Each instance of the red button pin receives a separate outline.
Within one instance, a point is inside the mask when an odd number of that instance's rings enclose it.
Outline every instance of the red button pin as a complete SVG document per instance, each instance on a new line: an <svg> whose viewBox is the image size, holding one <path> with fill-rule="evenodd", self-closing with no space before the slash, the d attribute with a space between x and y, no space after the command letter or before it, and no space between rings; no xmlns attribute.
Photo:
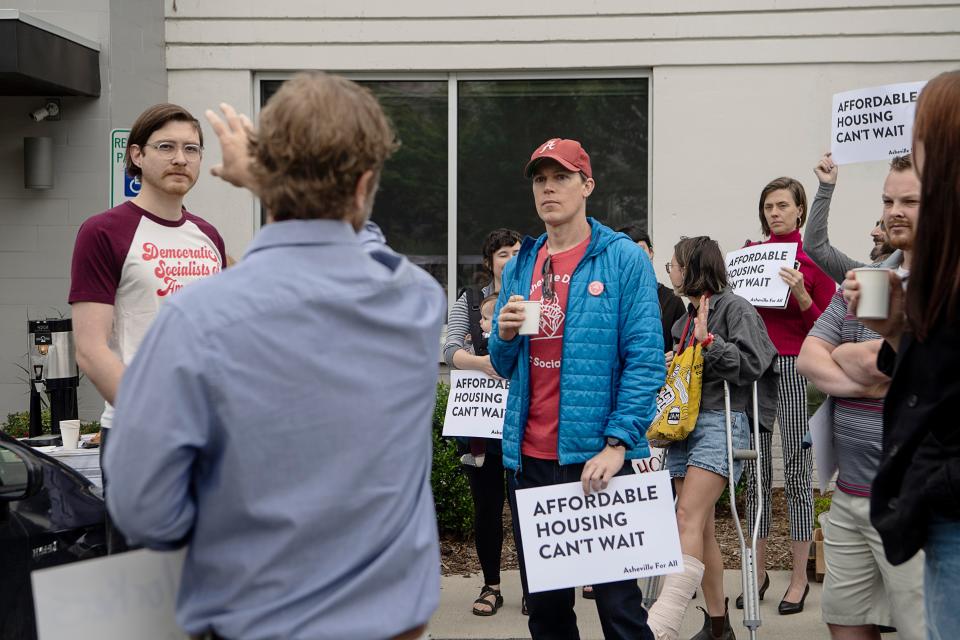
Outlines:
<svg viewBox="0 0 960 640"><path fill-rule="evenodd" d="M593 281L589 284L588 289L589 293L594 296L599 296L604 290L604 284L599 281Z"/></svg>

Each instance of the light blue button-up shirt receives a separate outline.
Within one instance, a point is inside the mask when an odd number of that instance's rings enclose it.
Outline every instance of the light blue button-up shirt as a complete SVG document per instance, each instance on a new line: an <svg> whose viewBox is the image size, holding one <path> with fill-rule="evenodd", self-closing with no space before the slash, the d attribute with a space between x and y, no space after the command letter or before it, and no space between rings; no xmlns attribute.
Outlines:
<svg viewBox="0 0 960 640"><path fill-rule="evenodd" d="M187 286L163 307L122 380L105 463L109 479L108 506L117 524L131 542L160 549L189 544L177 606L178 623L190 634L212 628L227 639L383 639L427 622L439 600L439 550L431 487L431 422L437 376L437 346L445 309L443 291L428 274L390 251L370 251L347 224L335 220L273 222L259 232L243 261L219 275Z"/></svg>

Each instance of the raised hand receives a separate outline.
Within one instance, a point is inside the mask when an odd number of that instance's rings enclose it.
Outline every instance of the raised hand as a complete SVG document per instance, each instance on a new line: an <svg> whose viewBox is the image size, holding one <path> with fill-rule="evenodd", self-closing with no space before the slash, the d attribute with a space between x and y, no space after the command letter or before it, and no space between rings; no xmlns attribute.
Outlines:
<svg viewBox="0 0 960 640"><path fill-rule="evenodd" d="M838 173L838 167L832 159L832 153L828 151L820 160L814 168L814 172L820 182L827 184L836 184Z"/></svg>
<svg viewBox="0 0 960 640"><path fill-rule="evenodd" d="M221 102L220 106L224 119L212 110L205 110L205 116L210 123L220 142L222 153L222 162L211 168L211 174L239 187L247 188L256 193L257 185L250 169L252 161L248 142L254 133L253 124L247 116L239 113L229 104Z"/></svg>

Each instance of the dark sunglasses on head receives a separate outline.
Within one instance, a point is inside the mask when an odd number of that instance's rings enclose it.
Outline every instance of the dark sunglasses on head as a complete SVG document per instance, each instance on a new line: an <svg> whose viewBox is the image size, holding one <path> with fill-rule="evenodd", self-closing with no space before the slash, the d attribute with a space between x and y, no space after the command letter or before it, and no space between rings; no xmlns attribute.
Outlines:
<svg viewBox="0 0 960 640"><path fill-rule="evenodd" d="M552 265L551 256L548 254L543 264L542 273L543 284L542 285L542 300L551 300L555 297L554 284L554 275Z"/></svg>

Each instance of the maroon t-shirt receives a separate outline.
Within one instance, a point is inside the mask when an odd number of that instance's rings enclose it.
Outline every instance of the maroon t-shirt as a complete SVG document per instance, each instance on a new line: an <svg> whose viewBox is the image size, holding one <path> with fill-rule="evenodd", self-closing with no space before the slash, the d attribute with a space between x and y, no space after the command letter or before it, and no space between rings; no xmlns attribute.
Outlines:
<svg viewBox="0 0 960 640"><path fill-rule="evenodd" d="M214 227L204 220L184 210L181 219L175 222L159 218L129 201L88 219L79 230L73 254L69 303L92 302L114 305L114 319L110 347L124 364L129 364L160 306L169 296L191 282L219 272L225 264L225 250L223 240ZM106 428L112 425L112 408L108 405L100 421Z"/></svg>

